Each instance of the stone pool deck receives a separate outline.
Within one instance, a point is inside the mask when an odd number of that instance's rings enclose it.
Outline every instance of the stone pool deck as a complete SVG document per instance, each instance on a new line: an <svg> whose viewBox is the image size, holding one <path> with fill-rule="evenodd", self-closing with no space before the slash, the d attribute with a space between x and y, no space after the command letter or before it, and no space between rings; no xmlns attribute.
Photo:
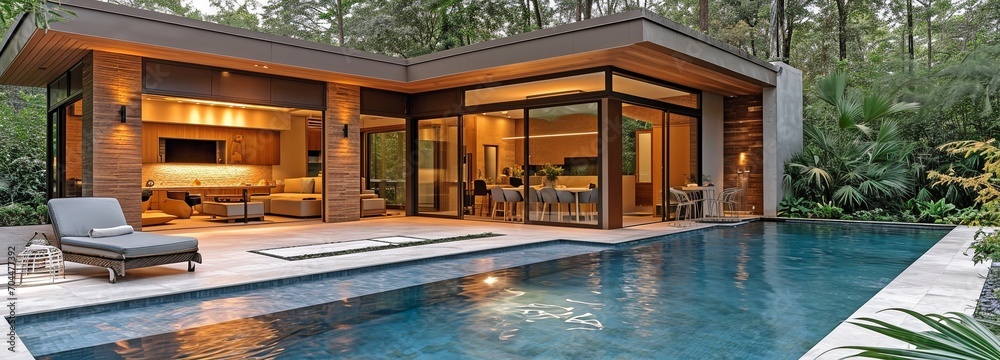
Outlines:
<svg viewBox="0 0 1000 360"><path fill-rule="evenodd" d="M67 275L53 284L41 283L16 288L16 315L22 315L204 289L342 270L558 240L574 240L605 244L615 244L669 234L711 227L715 224L698 224L680 228L661 223L626 228L612 231L414 217L379 219L337 224L316 223L257 226L253 225L208 229L161 231L156 233L197 236L206 263L198 265L196 272L188 273L184 263L131 270L114 285L108 283L105 269L67 262ZM865 315L886 307L906 307L925 312L971 311L983 282L978 273L985 273L986 265L973 266L969 257L961 255L976 230L960 227L953 231L857 312L853 317ZM459 241L296 261L288 261L252 253L248 251L290 246L362 240L381 237L402 236L433 239L481 233L493 232L504 236ZM843 344L874 340L873 334L854 331L848 326L840 326L802 358L813 358L826 349ZM3 359L32 359L30 355L19 342L12 358L6 350ZM830 353L823 358L834 358ZM19 229L23 233L31 229Z"/></svg>

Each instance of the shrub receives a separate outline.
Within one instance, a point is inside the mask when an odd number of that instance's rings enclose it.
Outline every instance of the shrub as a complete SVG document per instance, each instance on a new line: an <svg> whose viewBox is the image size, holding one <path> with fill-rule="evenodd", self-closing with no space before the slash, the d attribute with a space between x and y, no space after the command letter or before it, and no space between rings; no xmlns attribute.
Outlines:
<svg viewBox="0 0 1000 360"><path fill-rule="evenodd" d="M993 231L989 232L983 229L979 229L974 236L974 240L968 249L972 249L974 251L972 260L974 261L974 264L978 264L987 260L994 261L1000 260L1000 231Z"/></svg>
<svg viewBox="0 0 1000 360"><path fill-rule="evenodd" d="M781 216L793 218L806 218L812 216L812 209L815 205L815 203L804 198L785 196L779 205L779 209L778 216Z"/></svg>
<svg viewBox="0 0 1000 360"><path fill-rule="evenodd" d="M21 204L11 204L0 207L0 226L19 226L43 224L47 222L47 207L44 205L33 206Z"/></svg>
<svg viewBox="0 0 1000 360"><path fill-rule="evenodd" d="M881 208L873 208L875 209L857 211L851 214L844 215L841 219L850 220L894 222L899 221L899 217L896 216Z"/></svg>
<svg viewBox="0 0 1000 360"><path fill-rule="evenodd" d="M835 205L832 201L815 203L812 212L813 217L817 218L830 219L841 219L843 215L843 209Z"/></svg>

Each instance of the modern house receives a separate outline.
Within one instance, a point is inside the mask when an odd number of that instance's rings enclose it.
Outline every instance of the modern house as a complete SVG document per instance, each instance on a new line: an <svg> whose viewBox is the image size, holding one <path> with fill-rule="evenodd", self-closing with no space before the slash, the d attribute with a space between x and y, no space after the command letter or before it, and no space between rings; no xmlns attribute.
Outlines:
<svg viewBox="0 0 1000 360"><path fill-rule="evenodd" d="M358 194L372 188L388 207L400 209L408 216L494 219L607 229L662 220L672 212L670 188L681 188L690 183L742 188L741 211L774 216L781 195L782 162L801 149L802 88L800 71L782 63L769 63L647 11L633 11L551 28L408 59L399 59L88 0L64 0L61 4L76 16L41 30L28 13L8 30L0 50L0 84L48 88L49 196L106 196L119 198L130 224L140 227L143 210L142 190L187 189L208 201L206 192L253 184L258 192L310 194L281 200L292 216L315 216L327 222L356 221L365 213ZM547 164L563 168L556 184L567 187L555 197L531 186L545 183L541 175ZM508 202L490 206L497 198L476 194L476 180L506 190ZM164 206L165 196L158 196L151 207ZM266 212L278 211L273 197Z"/></svg>

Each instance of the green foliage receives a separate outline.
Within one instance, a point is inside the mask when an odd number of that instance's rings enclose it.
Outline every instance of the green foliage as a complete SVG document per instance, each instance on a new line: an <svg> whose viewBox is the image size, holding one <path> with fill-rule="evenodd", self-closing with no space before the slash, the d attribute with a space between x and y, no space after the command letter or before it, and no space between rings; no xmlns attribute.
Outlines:
<svg viewBox="0 0 1000 360"><path fill-rule="evenodd" d="M1000 231L996 230L990 231L980 228L975 234L973 243L968 248L973 250L973 258L974 264L978 264L987 260L994 262L1000 260Z"/></svg>
<svg viewBox="0 0 1000 360"><path fill-rule="evenodd" d="M849 323L910 344L916 347L906 349L864 346L847 346L834 348L860 350L858 354L848 357L863 357L881 359L1000 359L1000 339L987 328L969 315L958 312L950 312L944 315L936 314L922 314L906 309L894 308L885 310L902 312L920 321L931 329L926 331L907 329L878 319L863 317Z"/></svg>
<svg viewBox="0 0 1000 360"><path fill-rule="evenodd" d="M815 203L802 198L786 196L782 200L779 205L778 216L783 216L793 218L807 218L812 214L812 210L815 205Z"/></svg>
<svg viewBox="0 0 1000 360"><path fill-rule="evenodd" d="M892 222L915 223L919 222L917 216L909 213L896 213L880 208L876 208L871 210L863 210L842 216L842 219L847 220L871 221Z"/></svg>
<svg viewBox="0 0 1000 360"><path fill-rule="evenodd" d="M0 204L22 204L33 208L44 203L46 182L45 173L46 168L44 163L46 138L45 96L42 91L6 87L7 92L0 92L0 145L0 184ZM0 226L5 225L0 221Z"/></svg>
<svg viewBox="0 0 1000 360"><path fill-rule="evenodd" d="M558 177L562 175L563 169L561 166L554 166L549 163L545 163L542 168L538 170L537 174L543 176L546 181L552 182L557 181Z"/></svg>
<svg viewBox="0 0 1000 360"><path fill-rule="evenodd" d="M42 224L47 222L47 207L43 205L34 206L22 204L9 204L0 207L0 226L18 226Z"/></svg>
<svg viewBox="0 0 1000 360"><path fill-rule="evenodd" d="M827 202L819 202L814 204L812 211L812 217L818 218L829 219L840 219L843 215L843 209L835 205L831 200Z"/></svg>
<svg viewBox="0 0 1000 360"><path fill-rule="evenodd" d="M649 129L653 128L651 123L634 119L626 116L622 116L622 133L621 137L622 143L622 175L636 175L636 131Z"/></svg>
<svg viewBox="0 0 1000 360"><path fill-rule="evenodd" d="M5 0L0 3L0 28L7 29L19 15L26 12L35 14L35 26L46 30L51 22L62 21L76 15L72 12L61 8L58 1L38 0Z"/></svg>
<svg viewBox="0 0 1000 360"><path fill-rule="evenodd" d="M922 221L939 223L949 215L956 210L956 206L945 201L945 199L940 199L937 201L917 201L916 206L919 213L919 219Z"/></svg>

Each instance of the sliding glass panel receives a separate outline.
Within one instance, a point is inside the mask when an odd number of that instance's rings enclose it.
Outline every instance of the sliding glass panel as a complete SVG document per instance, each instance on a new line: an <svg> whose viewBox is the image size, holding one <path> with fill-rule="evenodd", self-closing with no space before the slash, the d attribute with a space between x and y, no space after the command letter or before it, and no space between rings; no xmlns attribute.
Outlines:
<svg viewBox="0 0 1000 360"><path fill-rule="evenodd" d="M670 113L669 118L669 131L668 136L669 152L668 159L669 165L668 186L678 188L689 186L696 186L701 183L699 157L699 145L698 118Z"/></svg>
<svg viewBox="0 0 1000 360"><path fill-rule="evenodd" d="M600 122L597 102L573 105L535 109L530 109L528 113L528 147L529 185L537 187L537 191L528 190L525 196L528 201L528 213L533 221L566 223L597 224L599 190L599 140L598 133Z"/></svg>
<svg viewBox="0 0 1000 360"><path fill-rule="evenodd" d="M466 184L466 208L465 219L500 221L521 221L523 217L520 204L513 206L505 202L496 202L492 194L493 188L502 188L512 195L513 203L518 203L517 199L518 195L513 195L512 190L523 184L522 166L523 152L523 109L517 109L465 115L463 116L464 136L463 142L470 164L468 178L472 180Z"/></svg>
<svg viewBox="0 0 1000 360"><path fill-rule="evenodd" d="M631 104L622 104L622 111L622 193L623 227L661 221L664 214L664 190L662 184L663 175L664 119L664 112L660 110Z"/></svg>
<svg viewBox="0 0 1000 360"><path fill-rule="evenodd" d="M63 133L65 137L65 146L64 161L65 167L63 197L83 197L83 133L82 100L79 100L66 106L63 111L65 115L65 127Z"/></svg>
<svg viewBox="0 0 1000 360"><path fill-rule="evenodd" d="M368 187L373 190L382 198L386 199L387 206L400 209L405 207L405 171L406 167L405 136L405 130L393 131L369 133L367 137L368 159L368 172L367 176L369 183Z"/></svg>
<svg viewBox="0 0 1000 360"><path fill-rule="evenodd" d="M447 118L419 120L417 127L417 212L421 214L435 215L458 216L461 205L460 169L459 134L459 122L456 116Z"/></svg>

